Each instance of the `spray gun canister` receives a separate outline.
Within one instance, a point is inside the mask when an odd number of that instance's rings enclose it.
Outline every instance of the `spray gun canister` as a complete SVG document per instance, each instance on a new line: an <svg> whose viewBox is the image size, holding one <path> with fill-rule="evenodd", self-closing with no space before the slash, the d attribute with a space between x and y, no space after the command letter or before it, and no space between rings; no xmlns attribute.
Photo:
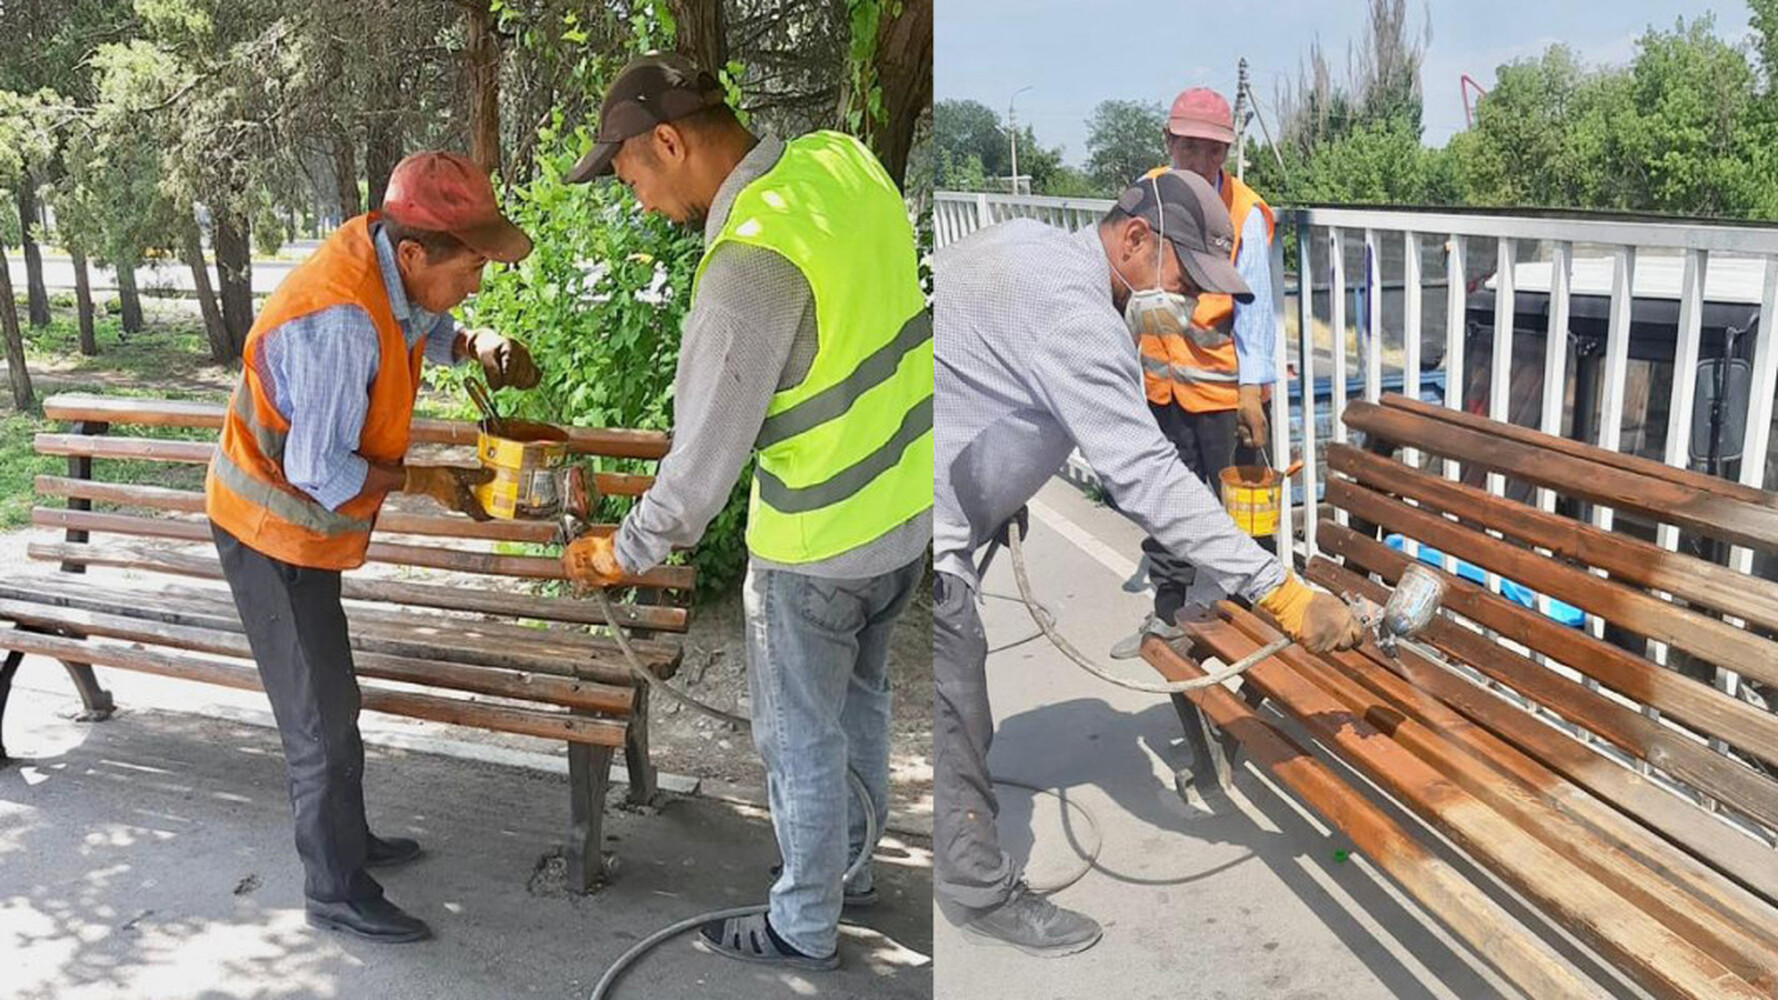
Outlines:
<svg viewBox="0 0 1778 1000"><path fill-rule="evenodd" d="M1445 584L1437 574L1422 566L1410 564L1404 571L1382 612L1377 626L1380 644L1387 650L1393 651L1396 640L1415 637L1426 628L1436 616L1445 594Z"/></svg>

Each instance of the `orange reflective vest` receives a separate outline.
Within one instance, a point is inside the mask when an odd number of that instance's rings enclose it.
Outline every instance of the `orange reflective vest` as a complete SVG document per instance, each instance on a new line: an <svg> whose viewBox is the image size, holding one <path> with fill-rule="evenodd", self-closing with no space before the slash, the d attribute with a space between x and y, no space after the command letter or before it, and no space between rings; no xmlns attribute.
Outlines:
<svg viewBox="0 0 1778 1000"><path fill-rule="evenodd" d="M1139 338L1146 397L1156 405L1173 402L1189 412L1211 412L1235 409L1238 400L1239 366L1232 333L1234 304L1230 295L1213 293L1200 296L1191 321L1209 345L1180 334L1144 335ZM1259 195L1241 181L1224 171L1220 186L1221 199L1228 208L1235 228L1231 262L1239 255L1243 226L1250 212L1259 211L1265 222L1268 246L1274 237L1274 213ZM1144 180L1168 168L1160 167L1145 175Z"/></svg>
<svg viewBox="0 0 1778 1000"><path fill-rule="evenodd" d="M362 565L381 497L356 497L332 512L289 483L283 472L282 457L290 423L275 407L258 371L263 335L284 323L341 304L355 304L367 310L375 327L381 354L357 453L371 462L398 463L406 453L426 340L409 347L393 312L368 226L378 217L373 213L351 219L279 285L258 315L243 348L242 378L232 394L218 446L206 475L206 511L211 520L252 549L287 563L318 569L346 570Z"/></svg>

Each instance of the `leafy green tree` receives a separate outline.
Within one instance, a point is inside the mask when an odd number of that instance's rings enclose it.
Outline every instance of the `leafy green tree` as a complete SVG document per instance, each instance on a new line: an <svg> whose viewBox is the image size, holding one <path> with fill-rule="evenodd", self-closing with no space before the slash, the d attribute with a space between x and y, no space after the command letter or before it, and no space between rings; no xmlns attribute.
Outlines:
<svg viewBox="0 0 1778 1000"><path fill-rule="evenodd" d="M1154 167L1168 161L1163 138L1167 113L1160 103L1125 100L1110 100L1099 103L1088 119L1087 149L1089 154L1086 172L1102 190L1118 191Z"/></svg>

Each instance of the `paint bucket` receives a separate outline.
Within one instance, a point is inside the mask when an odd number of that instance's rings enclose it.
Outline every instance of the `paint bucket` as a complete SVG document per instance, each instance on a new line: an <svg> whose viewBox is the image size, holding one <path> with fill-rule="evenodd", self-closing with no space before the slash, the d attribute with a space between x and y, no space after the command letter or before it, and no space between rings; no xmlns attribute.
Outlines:
<svg viewBox="0 0 1778 1000"><path fill-rule="evenodd" d="M1254 537L1272 536L1277 532L1281 497L1281 477L1268 465L1236 465L1223 468L1220 474L1220 493L1225 508L1240 529Z"/></svg>
<svg viewBox="0 0 1778 1000"><path fill-rule="evenodd" d="M493 481L474 487L475 495L489 515L499 519L540 520L556 518L562 508L557 472L566 464L568 435L563 429L547 424L515 420L502 420L500 435L489 433L485 423L478 428L477 455L482 467L496 472Z"/></svg>

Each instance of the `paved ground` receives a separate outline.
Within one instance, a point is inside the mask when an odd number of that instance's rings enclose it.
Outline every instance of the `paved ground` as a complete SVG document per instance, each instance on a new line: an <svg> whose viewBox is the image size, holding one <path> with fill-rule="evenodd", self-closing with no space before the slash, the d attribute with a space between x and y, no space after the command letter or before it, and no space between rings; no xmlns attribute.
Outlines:
<svg viewBox="0 0 1778 1000"><path fill-rule="evenodd" d="M593 896L575 897L562 891L557 848L568 824L566 787L559 775L381 747L371 749L367 785L372 824L379 832L420 837L431 855L383 878L391 897L433 922L438 940L418 945L378 946L311 930L302 922L300 870L292 848L276 733L261 727L191 714L136 708L98 726L61 718L74 704L68 688L44 669L38 683L15 690L6 718L6 746L25 760L0 770L0 995L21 1000L373 998L380 1000L587 996L607 962L652 930L697 912L760 901L776 851L761 811L700 797L670 799L656 812L611 811L605 827L618 864L615 880ZM840 973L783 976L698 952L685 940L670 942L634 970L618 997L929 997L932 992L929 854L923 843L892 837L879 856L879 881L888 897L868 918L875 930L845 929Z"/></svg>
<svg viewBox="0 0 1778 1000"><path fill-rule="evenodd" d="M1080 955L1048 961L974 944L935 912L936 996L950 1000L1008 996L1040 1000L1114 994L1121 1000L1191 997L1197 1000L1385 1000L1390 997L1471 1000L1517 996L1466 949L1429 921L1333 833L1242 760L1235 795L1213 816L1188 809L1175 790L1174 771L1189 763L1176 713L1165 698L1110 687L1077 669L1040 638L991 655L988 676L999 728L991 757L996 775L1061 789L1095 816L1104 840L1098 863L1080 882L1056 896L1057 902L1092 914L1107 927L1102 943ZM1140 532L1112 511L1091 505L1073 488L1053 481L1033 506L1030 558L1033 586L1082 650L1100 656L1141 619L1149 598L1119 589L1139 555ZM1030 855L1034 883L1075 869L1092 832L1055 800L1009 790L1003 798L1002 833L1011 851ZM1036 631L1022 605L990 596L983 607L991 647L1008 644ZM1016 593L1008 560L1001 555L984 585L989 595ZM1132 676L1156 676L1139 660L1125 663ZM1413 820L1389 806L1404 825Z"/></svg>

